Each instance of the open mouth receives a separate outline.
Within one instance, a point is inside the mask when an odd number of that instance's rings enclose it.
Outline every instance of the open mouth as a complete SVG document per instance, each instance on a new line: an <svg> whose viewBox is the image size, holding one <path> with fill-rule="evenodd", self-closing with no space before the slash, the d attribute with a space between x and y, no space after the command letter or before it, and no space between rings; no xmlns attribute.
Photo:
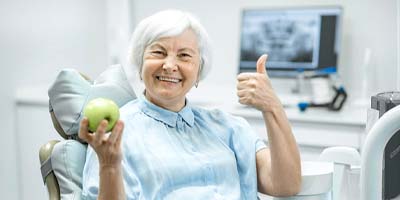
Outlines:
<svg viewBox="0 0 400 200"><path fill-rule="evenodd" d="M173 83L177 83L182 81L182 79L175 78L171 77L160 76L156 76L157 79L161 81L171 82Z"/></svg>

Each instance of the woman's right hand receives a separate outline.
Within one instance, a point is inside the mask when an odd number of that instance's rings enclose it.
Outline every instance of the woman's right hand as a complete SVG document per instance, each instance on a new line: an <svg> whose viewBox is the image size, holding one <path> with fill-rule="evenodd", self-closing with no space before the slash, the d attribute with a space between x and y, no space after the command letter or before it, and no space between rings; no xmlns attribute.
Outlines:
<svg viewBox="0 0 400 200"><path fill-rule="evenodd" d="M88 125L88 120L86 117L81 121L80 126L79 137L86 142L93 148L97 155L99 162L100 167L110 167L112 168L121 166L122 155L121 144L121 140L124 127L124 121L118 120L112 130L111 134L106 134L107 123L108 124L107 120L102 120L95 133L89 132Z"/></svg>

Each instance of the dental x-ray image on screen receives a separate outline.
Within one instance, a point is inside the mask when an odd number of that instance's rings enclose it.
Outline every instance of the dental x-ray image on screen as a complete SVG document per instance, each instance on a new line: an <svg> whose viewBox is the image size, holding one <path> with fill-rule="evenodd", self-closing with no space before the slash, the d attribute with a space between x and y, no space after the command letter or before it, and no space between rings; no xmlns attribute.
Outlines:
<svg viewBox="0 0 400 200"><path fill-rule="evenodd" d="M336 63L338 51L338 17L341 11L340 8L335 7L333 8L294 8L272 9L243 10L242 17L240 59L240 72L251 71L255 69L255 63L260 55L267 53L269 55L268 59L267 68L277 71L282 71L287 75L291 72L295 72L299 70L311 70L326 67L336 67Z"/></svg>

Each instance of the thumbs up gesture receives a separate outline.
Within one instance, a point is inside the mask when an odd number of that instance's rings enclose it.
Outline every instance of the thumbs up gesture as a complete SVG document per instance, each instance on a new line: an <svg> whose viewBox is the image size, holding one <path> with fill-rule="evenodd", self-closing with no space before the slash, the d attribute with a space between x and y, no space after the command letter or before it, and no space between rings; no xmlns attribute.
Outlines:
<svg viewBox="0 0 400 200"><path fill-rule="evenodd" d="M238 83L237 84L237 95L241 104L252 106L263 112L272 112L277 106L281 107L281 104L273 89L271 85L270 80L267 74L265 66L268 56L269 55L264 54L258 59L257 64L257 71L252 73L242 73L237 76Z"/></svg>

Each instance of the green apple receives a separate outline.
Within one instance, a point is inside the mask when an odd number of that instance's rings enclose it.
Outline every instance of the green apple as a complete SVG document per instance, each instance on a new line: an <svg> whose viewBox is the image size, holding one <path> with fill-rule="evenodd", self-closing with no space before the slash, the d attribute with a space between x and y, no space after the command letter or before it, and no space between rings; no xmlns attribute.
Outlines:
<svg viewBox="0 0 400 200"><path fill-rule="evenodd" d="M103 98L97 98L88 102L84 109L84 116L88 118L89 122L89 129L91 132L95 132L101 121L104 119L108 121L108 125L105 132L109 132L114 126L118 120L119 118L119 108L117 104L113 101L109 99Z"/></svg>

